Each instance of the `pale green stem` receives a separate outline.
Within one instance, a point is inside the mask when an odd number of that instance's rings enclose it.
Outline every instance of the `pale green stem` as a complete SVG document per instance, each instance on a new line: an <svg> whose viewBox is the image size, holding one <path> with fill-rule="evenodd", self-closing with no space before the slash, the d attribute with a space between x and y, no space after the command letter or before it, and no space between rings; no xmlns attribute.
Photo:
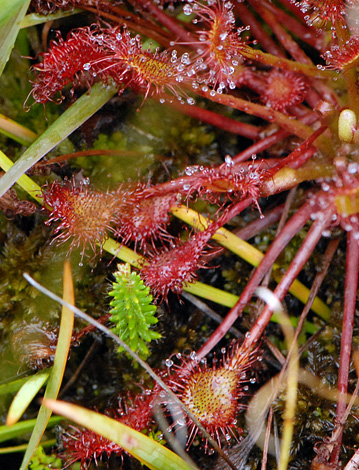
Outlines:
<svg viewBox="0 0 359 470"><path fill-rule="evenodd" d="M42 15L34 13L29 14L24 17L21 23L20 28L26 28L40 24L56 20L84 12L80 9L74 9L69 11L59 11L59 12L47 15Z"/></svg>
<svg viewBox="0 0 359 470"><path fill-rule="evenodd" d="M302 73L309 77L320 78L324 79L333 78L338 78L336 72L325 70L318 69L316 66L302 63L280 57L275 56L269 53L266 53L260 50L254 49L249 46L245 46L241 51L241 55L250 60L254 60L266 65L292 71L298 73Z"/></svg>
<svg viewBox="0 0 359 470"><path fill-rule="evenodd" d="M279 170L269 178L263 182L260 188L260 193L262 197L267 197L271 195L279 193L297 186L302 182L314 180L319 178L330 177L332 176L335 170L333 165L318 164L316 165L310 162L306 165L297 169L293 169L287 166Z"/></svg>
<svg viewBox="0 0 359 470"><path fill-rule="evenodd" d="M275 294L266 288L260 287L256 290L256 294L270 306L276 314L283 331L286 340L288 351L288 370L284 367L279 375L283 376L286 375L287 384L285 408L283 420L283 429L278 470L287 470L289 459L291 452L291 447L293 435L297 393L298 385L299 363L298 347L290 318L284 311L282 306Z"/></svg>

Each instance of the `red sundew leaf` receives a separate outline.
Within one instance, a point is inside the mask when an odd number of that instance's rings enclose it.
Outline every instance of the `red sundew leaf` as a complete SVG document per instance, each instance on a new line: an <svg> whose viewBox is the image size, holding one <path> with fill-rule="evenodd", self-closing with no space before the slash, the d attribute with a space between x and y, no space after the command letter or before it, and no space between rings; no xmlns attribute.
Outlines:
<svg viewBox="0 0 359 470"><path fill-rule="evenodd" d="M195 1L186 4L183 10L186 16L194 12L207 28L197 32L199 38L198 43L187 43L197 46L198 57L203 63L202 69L208 70L206 81L207 84L218 86L219 91L228 86L232 89L236 87L233 77L236 67L243 62L241 51L246 44L241 38L241 33L248 28L235 28L235 17L233 11L233 3L217 0L213 2L205 4Z"/></svg>
<svg viewBox="0 0 359 470"><path fill-rule="evenodd" d="M169 291L179 294L182 292L184 287L196 281L197 279L196 271L200 268L205 267L205 263L200 260L201 255L205 254L206 245L214 232L211 226L203 232L196 233L186 242L179 241L171 248L166 248L158 253L152 253L149 258L149 262L144 264L140 272L140 276L146 285L150 287L155 298L167 298ZM216 226L218 228L217 224L211 224Z"/></svg>
<svg viewBox="0 0 359 470"><path fill-rule="evenodd" d="M306 96L307 90L307 85L304 79L300 75L287 71L279 71L274 69L267 75L267 86L264 92L261 96L262 101L268 106L278 111L286 112L287 108L294 105L297 105L303 102Z"/></svg>
<svg viewBox="0 0 359 470"><path fill-rule="evenodd" d="M168 449L141 433L119 422L108 417L75 405L63 402L47 399L43 404L55 412L56 412L100 434L105 438L109 439L122 447L129 453L139 460L152 470L190 470L194 469L178 456Z"/></svg>
<svg viewBox="0 0 359 470"><path fill-rule="evenodd" d="M195 416L207 432L221 445L222 437L226 442L232 437L238 440L243 430L237 426L236 418L237 414L246 407L241 401L246 394L243 385L249 382L249 369L253 367L259 356L258 350L244 350L234 341L226 353L225 350L220 361L214 360L213 366L209 367L206 362L202 364L195 356L186 359L180 356L180 365L175 364L170 360L166 383ZM176 425L181 426L186 425L188 429L187 447L190 447L198 432L198 428L188 416L183 422L183 413L176 404L172 403L171 399L166 397L162 403L169 406ZM205 439L205 450L208 450L208 441Z"/></svg>
<svg viewBox="0 0 359 470"><path fill-rule="evenodd" d="M52 208L48 220L45 224L49 225L55 221L61 221L55 230L55 234L60 234L55 238L61 242L72 239L70 250L71 248L79 246L83 246L83 252L87 245L90 245L95 252L97 243L102 244L107 237L108 231L113 232L114 230L111 224L116 220L117 212L121 210L122 204L116 193L103 193L98 191L90 190L85 184L77 188L74 183L69 181L63 182L56 181L49 187L44 187L42 193L44 206Z"/></svg>
<svg viewBox="0 0 359 470"><path fill-rule="evenodd" d="M99 70L93 65L104 61L104 54L96 39L97 38L98 28L86 27L70 32L67 39L63 40L58 33L57 37L57 41L51 41L50 47L49 51L40 54L42 61L32 67L36 76L31 94L36 101L42 103L49 101L54 101L54 96L64 88L68 83L72 83L77 86L81 81L85 81L89 87L95 80L94 73ZM90 69L89 62L93 63L91 73L85 75L85 72ZM61 102L63 98L61 95L57 102ZM101 67L106 66L102 63Z"/></svg>
<svg viewBox="0 0 359 470"><path fill-rule="evenodd" d="M53 41L48 52L40 54L42 62L33 66L36 76L31 93L35 101L43 103L49 100L54 101L54 96L60 91L60 97L57 101L62 102L61 91L66 84L72 83L74 87L84 83L89 87L98 80L106 82L111 78L120 86L120 94L127 86L145 93L145 99L152 94L165 95L165 91L169 91L177 98L181 99L186 98L188 103L195 102L181 90L181 84L192 84L196 71L196 66L190 59L188 53L178 58L176 51L152 51L142 49L142 43L139 35L133 37L125 27L107 28L100 28L97 24L90 27L82 28L71 32L65 41L59 36L57 42Z"/></svg>
<svg viewBox="0 0 359 470"><path fill-rule="evenodd" d="M135 249L139 245L140 249L147 251L147 242L151 242L154 247L154 240L162 240L171 238L170 234L166 231L166 227L169 221L169 216L170 208L177 202L177 195L173 193L161 195L145 196L141 187L128 197L124 191L124 198L128 200L115 223L116 227L115 236L120 237L125 245L132 240L135 244ZM119 194L123 193L120 187Z"/></svg>

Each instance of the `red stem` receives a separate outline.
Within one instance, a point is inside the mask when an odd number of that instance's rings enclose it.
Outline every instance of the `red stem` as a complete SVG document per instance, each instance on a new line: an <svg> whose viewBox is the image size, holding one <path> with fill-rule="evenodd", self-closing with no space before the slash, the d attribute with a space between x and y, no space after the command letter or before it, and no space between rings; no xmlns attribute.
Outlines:
<svg viewBox="0 0 359 470"><path fill-rule="evenodd" d="M268 136L260 140L232 158L233 162L237 164L245 161L259 153L263 152L265 150L278 142L283 140L290 135L286 130L280 128L280 130L271 135Z"/></svg>
<svg viewBox="0 0 359 470"><path fill-rule="evenodd" d="M180 40L186 42L192 41L198 41L191 33L185 30L182 26L178 24L176 20L167 15L164 11L160 9L149 0L136 0L136 4L140 4L143 8L150 12L152 16L156 19L171 32L176 35L175 41Z"/></svg>
<svg viewBox="0 0 359 470"><path fill-rule="evenodd" d="M233 157L233 162L236 164L252 158L252 156L265 150L278 142L283 140L291 134L283 129L280 130L266 137L255 143L242 152ZM317 115L314 113L307 113L300 121L306 124L310 124L314 123L317 119Z"/></svg>
<svg viewBox="0 0 359 470"><path fill-rule="evenodd" d="M233 230L232 233L243 240L247 240L255 236L259 233L272 225L279 220L283 211L284 203L275 207L271 210L264 213L264 218L259 218L250 223L241 229Z"/></svg>
<svg viewBox="0 0 359 470"><path fill-rule="evenodd" d="M235 2L235 10L242 24L250 26L250 31L252 35L256 38L263 49L270 53L279 57L285 57L284 49L276 44L269 34L265 32L261 25L254 16L243 3Z"/></svg>
<svg viewBox="0 0 359 470"><path fill-rule="evenodd" d="M300 248L296 254L288 269L282 278L280 282L274 291L274 294L280 302L282 301L287 293L291 285L302 269L311 255L316 245L321 238L323 232L330 222L333 214L333 208L332 210L328 210L324 213L319 213L317 218L310 229ZM246 335L243 345L244 350L247 348L251 349L260 341L261 337L273 314L273 309L267 305L264 309L251 329L250 334Z"/></svg>
<svg viewBox="0 0 359 470"><path fill-rule="evenodd" d="M283 4L286 8L294 13L295 17L301 19L303 23L306 23L305 16L306 18L307 13L303 13L300 8L300 4L301 2L294 3L293 0L279 0L279 2Z"/></svg>
<svg viewBox="0 0 359 470"><path fill-rule="evenodd" d="M341 343L340 363L339 367L338 386L338 397L336 418L338 425L343 425L343 417L345 413L346 405L346 396L349 376L353 329L358 283L359 257L359 242L355 237L356 230L347 232L347 251L344 296L344 309ZM336 465L338 464L343 432L343 427L342 427L331 457L331 463Z"/></svg>
<svg viewBox="0 0 359 470"><path fill-rule="evenodd" d="M284 11L274 5L268 1L263 0L263 4L281 23L287 30L293 33L297 36L303 41L307 43L316 49L321 52L325 51L323 42L318 36L316 31L314 31L307 26L298 21L296 17L291 16Z"/></svg>
<svg viewBox="0 0 359 470"><path fill-rule="evenodd" d="M241 314L248 303L265 275L272 267L274 262L281 252L296 234L305 224L309 219L311 215L317 208L317 198L315 197L302 206L298 211L287 223L281 232L272 243L267 252L243 291L237 303L229 312L223 321L207 341L200 349L197 354L199 360L205 357L218 343L227 333L230 328Z"/></svg>
<svg viewBox="0 0 359 470"><path fill-rule="evenodd" d="M288 116L280 112L258 104L230 95L217 93L213 94L206 88L203 88L196 91L196 93L210 100L242 111L248 114L256 116L277 124L288 132L302 138L303 140L309 138L313 131L314 130L300 121L292 119ZM334 155L333 147L330 141L325 136L321 136L324 138L318 139L316 146L329 155Z"/></svg>
<svg viewBox="0 0 359 470"><path fill-rule="evenodd" d="M307 139L292 152L286 157L282 159L280 163L271 169L268 173L268 179L272 177L277 171L286 166L296 169L303 165L307 161L311 158L311 157L317 150L312 146L314 142L328 127L324 125L318 129Z"/></svg>
<svg viewBox="0 0 359 470"><path fill-rule="evenodd" d="M313 63L310 59L293 39L284 29L277 21L277 17L272 14L269 10L264 7L262 3L258 2L258 0L250 0L252 5L256 9L263 19L270 27L279 40L280 42L297 62L301 62L309 65L313 65ZM307 93L306 101L314 108L320 99L319 95L316 92L312 87ZM313 80L308 80L311 82Z"/></svg>
<svg viewBox="0 0 359 470"><path fill-rule="evenodd" d="M118 24L124 24L135 31L146 36L150 37L161 45L166 48L170 47L171 40L165 37L166 35L166 30L160 33L156 32L153 24L138 17L136 17L136 20L130 21L129 16L121 17L120 15L107 12L101 10L101 17L106 18ZM95 14L98 14L98 9L96 8L86 6L82 6L82 8Z"/></svg>
<svg viewBox="0 0 359 470"><path fill-rule="evenodd" d="M299 46L292 38L282 27L277 21L277 17L272 14L263 4L257 0L250 0L251 4L269 26L280 42L296 61L312 65L312 62Z"/></svg>
<svg viewBox="0 0 359 470"><path fill-rule="evenodd" d="M192 105L182 104L174 99L172 102L166 102L167 105L178 110L183 113L189 116L229 132L254 140L258 140L261 128L250 124L241 122L205 109Z"/></svg>

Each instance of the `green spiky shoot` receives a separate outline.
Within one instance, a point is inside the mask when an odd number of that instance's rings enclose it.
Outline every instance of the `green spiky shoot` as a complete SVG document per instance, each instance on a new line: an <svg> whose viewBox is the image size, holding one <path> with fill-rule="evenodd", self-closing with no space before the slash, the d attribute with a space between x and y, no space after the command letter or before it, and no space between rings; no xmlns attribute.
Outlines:
<svg viewBox="0 0 359 470"><path fill-rule="evenodd" d="M116 334L134 351L138 353L143 359L149 357L149 350L147 344L153 340L161 338L159 333L151 329L151 326L159 322L155 316L157 307L152 304L153 297L149 292L149 287L146 287L138 274L132 271L129 264L118 264L118 271L114 274L115 278L113 285L113 290L108 294L114 298L110 303L111 308L110 315L111 313L110 321L115 325L111 330ZM123 352L123 348L119 347L119 352Z"/></svg>

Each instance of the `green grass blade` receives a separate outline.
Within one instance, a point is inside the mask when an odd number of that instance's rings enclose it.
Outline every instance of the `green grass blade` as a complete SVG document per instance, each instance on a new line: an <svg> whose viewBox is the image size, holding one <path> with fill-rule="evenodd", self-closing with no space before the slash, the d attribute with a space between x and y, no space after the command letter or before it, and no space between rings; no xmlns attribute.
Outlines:
<svg viewBox="0 0 359 470"><path fill-rule="evenodd" d="M39 196L41 193L41 189L31 178L26 175L21 175L17 180L17 184L22 188L33 198L42 205L42 200ZM7 172L14 164L0 149L0 166L3 170Z"/></svg>
<svg viewBox="0 0 359 470"><path fill-rule="evenodd" d="M17 453L22 453L26 451L28 444L21 444L21 445L5 447L1 447L0 450L0 455L2 454ZM50 439L52 440L42 441L41 444L42 448L53 447L57 444L56 439Z"/></svg>
<svg viewBox="0 0 359 470"><path fill-rule="evenodd" d="M37 419L33 419L29 420L23 421L17 423L12 426L8 426L4 425L0 426L0 443L11 439L18 438L26 434L27 434L33 430ZM56 416L51 418L50 419L47 425L48 428L57 425L62 421L61 417Z"/></svg>
<svg viewBox="0 0 359 470"><path fill-rule="evenodd" d="M29 378L25 377L23 378L17 379L10 382L6 382L0 385L0 396L8 394L17 392L28 379Z"/></svg>
<svg viewBox="0 0 359 470"><path fill-rule="evenodd" d="M1 0L0 17L0 76L8 60L21 26L21 22L27 11L30 0Z"/></svg>
<svg viewBox="0 0 359 470"><path fill-rule="evenodd" d="M86 121L91 116L103 106L117 91L116 86L99 83L93 86L90 92L83 95L54 122L25 152L21 157L0 180L0 197L30 168L46 154Z"/></svg>
<svg viewBox="0 0 359 470"><path fill-rule="evenodd" d="M19 420L34 398L44 384L47 380L50 374L51 369L46 369L39 372L29 377L15 396L10 406L7 417L6 422L7 425L10 426L14 424Z"/></svg>
<svg viewBox="0 0 359 470"><path fill-rule="evenodd" d="M92 430L124 448L129 453L152 470L192 470L192 467L177 455L165 447L141 433L115 420L108 417L73 404L52 400L44 400L44 405L49 407L53 411L76 422L78 424Z"/></svg>
<svg viewBox="0 0 359 470"><path fill-rule="evenodd" d="M36 140L37 135L29 129L19 124L11 119L7 117L0 113L0 132L6 136L25 146L29 146L32 142Z"/></svg>
<svg viewBox="0 0 359 470"><path fill-rule="evenodd" d="M74 316L73 312L67 308L63 306L59 333L58 342L54 360L53 369L49 378L47 386L45 391L44 398L53 399L57 397L59 391L67 361L69 349L71 342L73 328ZM35 426L32 434L23 460L21 465L20 470L26 469L38 445L50 419L51 411L42 405L40 408ZM64 268L63 297L67 302L74 304L74 292L70 262L66 260Z"/></svg>

